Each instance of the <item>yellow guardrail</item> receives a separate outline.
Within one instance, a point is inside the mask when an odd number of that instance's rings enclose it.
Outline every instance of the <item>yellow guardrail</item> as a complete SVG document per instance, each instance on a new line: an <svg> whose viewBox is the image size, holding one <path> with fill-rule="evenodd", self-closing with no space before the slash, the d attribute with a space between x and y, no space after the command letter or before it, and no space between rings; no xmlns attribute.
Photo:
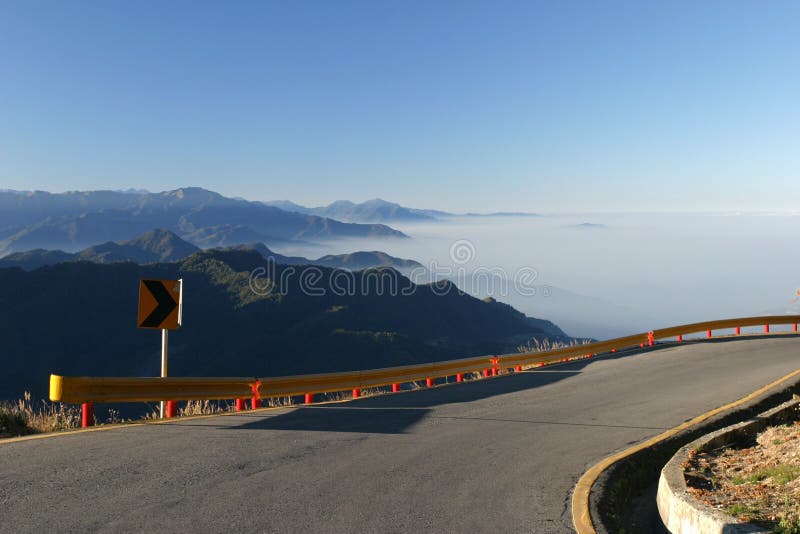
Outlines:
<svg viewBox="0 0 800 534"><path fill-rule="evenodd" d="M652 344L655 340L671 338L700 332L741 327L762 326L793 324L796 330L800 315L784 315L740 318L703 322L666 328L609 340L540 352L475 357L424 364L359 371L264 378L114 378L50 376L50 400L75 403L120 402L152 402L166 399L177 400L198 400L259 398L321 393L376 387L490 370L496 375L497 370L557 362L644 344Z"/></svg>
<svg viewBox="0 0 800 534"><path fill-rule="evenodd" d="M265 378L244 377L236 378L137 378L65 377L53 374L50 378L50 400L55 401L82 404L82 427L93 425L93 403L152 402L169 399L167 413L169 418L175 414L175 400L214 400L237 399L236 410L245 409L244 399L252 398L252 407L259 407L260 398L306 395L306 403L313 399L313 394L341 391L353 389L354 397L359 389L393 385L392 391L401 383L427 380L430 387L434 378L456 376L459 382L464 374L483 371L485 375L498 373L502 368L520 370L522 366L543 365L639 346L653 345L656 340L675 338L680 341L682 336L703 332L710 338L713 330L734 329L737 335L742 327L764 326L765 333L770 333L770 325L794 325L793 331L797 333L800 315L783 315L739 318L696 323L655 330L610 340L561 348L549 351L476 357L425 364L358 371ZM582 533L595 532L588 506L591 484L576 490L573 500L573 517L576 530Z"/></svg>
<svg viewBox="0 0 800 534"><path fill-rule="evenodd" d="M247 398L253 395L253 389L259 381L254 378L204 378L182 377L169 378L151 377L136 378L76 377L64 377L54 374L50 375L50 400L78 404L90 402L99 403L153 402L166 399L177 400L206 400Z"/></svg>

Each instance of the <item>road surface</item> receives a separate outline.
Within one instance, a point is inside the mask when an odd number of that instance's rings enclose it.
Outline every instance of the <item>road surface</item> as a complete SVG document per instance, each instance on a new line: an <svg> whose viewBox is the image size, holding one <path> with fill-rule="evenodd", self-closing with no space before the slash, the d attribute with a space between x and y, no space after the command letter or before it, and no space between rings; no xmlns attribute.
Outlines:
<svg viewBox="0 0 800 534"><path fill-rule="evenodd" d="M800 367L800 337L781 337L671 346L632 355L598 358L527 372L429 390L367 398L348 403L255 412L0 444L0 530L7 532L77 531L284 532L572 532L569 508L571 489L585 469L604 457L713 408L732 401Z"/></svg>

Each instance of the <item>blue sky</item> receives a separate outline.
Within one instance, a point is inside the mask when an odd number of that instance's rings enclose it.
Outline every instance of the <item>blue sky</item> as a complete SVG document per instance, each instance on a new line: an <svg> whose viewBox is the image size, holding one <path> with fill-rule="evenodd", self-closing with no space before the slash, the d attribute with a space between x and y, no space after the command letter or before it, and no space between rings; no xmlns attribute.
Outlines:
<svg viewBox="0 0 800 534"><path fill-rule="evenodd" d="M251 199L290 199L313 206L341 198L357 200L380 197L412 206L475 211L799 210L800 196L800 2L788 2L394 2L386 1L352 2L82 2L0 1L0 188L62 190L136 187L159 191L192 184Z"/></svg>

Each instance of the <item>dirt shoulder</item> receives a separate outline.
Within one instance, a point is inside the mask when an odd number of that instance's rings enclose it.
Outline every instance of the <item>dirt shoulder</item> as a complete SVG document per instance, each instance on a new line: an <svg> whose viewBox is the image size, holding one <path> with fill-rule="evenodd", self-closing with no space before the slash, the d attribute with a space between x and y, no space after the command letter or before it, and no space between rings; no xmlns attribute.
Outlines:
<svg viewBox="0 0 800 534"><path fill-rule="evenodd" d="M687 488L699 500L744 521L756 523L782 533L800 533L800 420L791 424L769 427L757 435L755 443L742 447L729 447L707 452L690 451L684 466Z"/></svg>

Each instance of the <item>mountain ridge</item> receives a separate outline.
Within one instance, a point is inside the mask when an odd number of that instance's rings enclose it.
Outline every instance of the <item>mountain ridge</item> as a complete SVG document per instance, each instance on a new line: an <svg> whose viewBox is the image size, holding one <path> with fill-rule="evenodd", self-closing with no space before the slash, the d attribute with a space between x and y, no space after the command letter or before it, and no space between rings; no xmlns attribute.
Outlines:
<svg viewBox="0 0 800 534"><path fill-rule="evenodd" d="M225 197L215 192L195 187L189 187L156 193L101 191L51 193L39 191L27 193L0 192L0 252L15 252L39 248L56 248L71 252L102 242L128 240L153 228L166 228L182 237L204 246L230 245L253 240L271 243L338 238L407 238L405 234L386 225L347 223L328 218L286 211L262 203Z"/></svg>
<svg viewBox="0 0 800 534"><path fill-rule="evenodd" d="M517 212L469 213L458 214L438 210L410 208L378 198L356 203L349 200L337 200L325 206L307 207L288 200L265 201L264 204L299 213L329 217L339 220L362 223L377 222L427 222L455 217L527 217L538 216L533 213Z"/></svg>
<svg viewBox="0 0 800 534"><path fill-rule="evenodd" d="M139 264L180 261L202 249L184 240L175 233L165 229L154 229L130 240L98 244L74 253L70 253L59 250L34 249L29 251L12 253L0 259L0 268L18 267L26 271L68 261L84 261L98 263L108 263L129 261ZM423 269L422 265L413 260L397 258L380 251L363 251L334 255L327 255L317 259L286 256L276 253L259 241L226 247L214 247L223 250L227 249L256 250L264 258L286 265L312 265L351 270L359 270L377 267L394 267L405 273L414 269Z"/></svg>

